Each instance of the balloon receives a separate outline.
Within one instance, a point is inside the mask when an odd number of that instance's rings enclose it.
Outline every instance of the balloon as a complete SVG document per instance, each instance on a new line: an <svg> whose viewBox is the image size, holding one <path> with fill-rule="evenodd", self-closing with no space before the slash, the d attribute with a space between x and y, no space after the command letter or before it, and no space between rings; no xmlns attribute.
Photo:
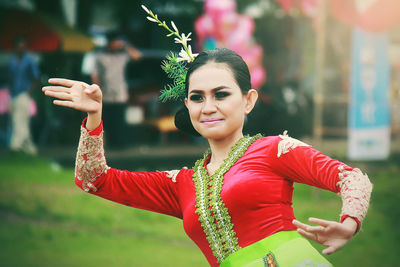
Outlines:
<svg viewBox="0 0 400 267"><path fill-rule="evenodd" d="M307 16L311 17L315 17L317 15L318 9L318 0L302 0L300 3L300 7L302 12Z"/></svg>
<svg viewBox="0 0 400 267"><path fill-rule="evenodd" d="M296 2L296 0L277 0L277 1L281 6L285 13L289 13L294 6L295 6Z"/></svg>
<svg viewBox="0 0 400 267"><path fill-rule="evenodd" d="M217 0L219 1L213 0L206 0L205 3L205 8L206 14L208 14L212 16L212 17L217 16L224 12L236 12L236 4L235 0Z"/></svg>
<svg viewBox="0 0 400 267"><path fill-rule="evenodd" d="M343 0L336 0L330 2L330 10L332 15L336 18L352 25L353 26L357 26L365 30L370 31L383 31L400 24L400 0L377 0L371 3L371 5L362 11L357 10L355 3L353 1Z"/></svg>
<svg viewBox="0 0 400 267"><path fill-rule="evenodd" d="M261 66L263 54L262 47L255 44L252 35L254 31L254 21L248 16L238 14L236 11L236 2L233 0L205 0L205 14L196 19L195 24L196 35L198 39L199 45L205 49L212 49L216 47L225 47L230 49L241 55L244 60L247 64L252 78L252 86L257 89L264 83L266 74L265 69Z"/></svg>
<svg viewBox="0 0 400 267"><path fill-rule="evenodd" d="M213 30L214 24L210 17L206 14L196 19L195 24L195 29L199 44L202 44L207 36L213 36Z"/></svg>
<svg viewBox="0 0 400 267"><path fill-rule="evenodd" d="M265 83L266 79L266 74L265 69L260 66L258 66L251 70L251 84L253 88L257 89L259 88Z"/></svg>

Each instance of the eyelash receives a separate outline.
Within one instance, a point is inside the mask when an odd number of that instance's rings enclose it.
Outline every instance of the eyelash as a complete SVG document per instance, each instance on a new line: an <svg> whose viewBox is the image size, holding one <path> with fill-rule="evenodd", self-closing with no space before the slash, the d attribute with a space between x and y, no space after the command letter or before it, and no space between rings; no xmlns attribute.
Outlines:
<svg viewBox="0 0 400 267"><path fill-rule="evenodd" d="M216 99L222 99L227 97L231 94L230 93L226 92L217 92L215 95Z"/></svg>
<svg viewBox="0 0 400 267"><path fill-rule="evenodd" d="M223 99L229 96L231 94L227 92L218 92L216 94L215 92L215 97L218 101L219 100ZM193 94L195 95L191 95L190 98L191 101L198 102L203 100L203 96L202 96L199 94Z"/></svg>
<svg viewBox="0 0 400 267"><path fill-rule="evenodd" d="M202 100L204 98L200 95L198 95L194 94L196 95L191 95L190 98L190 100L194 102L198 102Z"/></svg>

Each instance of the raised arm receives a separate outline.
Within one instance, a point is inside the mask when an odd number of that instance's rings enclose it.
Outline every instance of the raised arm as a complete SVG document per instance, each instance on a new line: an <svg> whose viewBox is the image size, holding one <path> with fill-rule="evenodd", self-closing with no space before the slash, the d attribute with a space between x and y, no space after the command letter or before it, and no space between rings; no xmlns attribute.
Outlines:
<svg viewBox="0 0 400 267"><path fill-rule="evenodd" d="M89 85L82 82L64 79L50 79L49 82L54 86L47 86L42 89L47 96L58 98L54 102L55 105L63 106L82 111L87 112L88 116L83 122L81 129L81 134L76 158L75 173L75 182L82 190L110 200L119 203L137 208L144 209L169 215L182 218L178 197L176 182L177 171L173 172L137 172L123 171L111 168L107 165L104 151L103 140L103 129L101 120L101 116L102 104L101 106L102 95L99 86L95 85Z"/></svg>
<svg viewBox="0 0 400 267"><path fill-rule="evenodd" d="M127 45L126 43L125 48L129 55L133 60L138 60L142 58L142 54L139 50L132 46L128 44Z"/></svg>

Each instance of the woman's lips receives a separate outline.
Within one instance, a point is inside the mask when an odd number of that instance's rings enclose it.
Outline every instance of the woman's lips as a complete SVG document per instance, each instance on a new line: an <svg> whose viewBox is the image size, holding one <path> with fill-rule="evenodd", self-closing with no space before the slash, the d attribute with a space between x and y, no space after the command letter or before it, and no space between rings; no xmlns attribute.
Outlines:
<svg viewBox="0 0 400 267"><path fill-rule="evenodd" d="M212 125L218 123L222 121L222 119L207 119L209 120L204 120L200 122L204 124L207 125Z"/></svg>

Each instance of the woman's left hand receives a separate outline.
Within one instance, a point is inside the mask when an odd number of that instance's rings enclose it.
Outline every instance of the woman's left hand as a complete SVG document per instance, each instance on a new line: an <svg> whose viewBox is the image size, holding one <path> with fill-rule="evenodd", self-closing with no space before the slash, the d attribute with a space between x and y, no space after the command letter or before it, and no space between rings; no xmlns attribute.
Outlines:
<svg viewBox="0 0 400 267"><path fill-rule="evenodd" d="M316 218L309 218L309 221L319 225L315 226L308 225L296 220L293 220L293 224L297 227L297 231L303 236L309 239L317 242L328 247L321 252L324 254L330 254L338 250L347 244L353 236L356 231L357 227L357 223L352 218L348 217L341 223L334 221L329 221Z"/></svg>

